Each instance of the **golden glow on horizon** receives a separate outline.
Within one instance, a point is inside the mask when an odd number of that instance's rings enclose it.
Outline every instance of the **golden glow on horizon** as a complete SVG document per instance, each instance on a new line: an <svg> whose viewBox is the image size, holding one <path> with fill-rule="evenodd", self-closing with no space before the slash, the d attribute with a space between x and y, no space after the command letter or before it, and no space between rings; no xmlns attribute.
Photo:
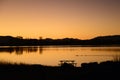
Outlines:
<svg viewBox="0 0 120 80"><path fill-rule="evenodd" d="M47 0L42 2L43 1L38 2L34 1L29 1L25 2L20 0L15 1L15 0L8 1L10 0L1 0L4 2L0 2L0 35L1 35L22 36L26 38L39 38L39 36L42 36L44 38L48 37L53 38L61 38L70 37L84 39L92 38L96 36L105 35L113 35L120 34L120 10L119 12L120 7L117 3L119 2L117 2L113 4L113 2L104 2L102 1L98 3L97 1L91 1L90 3L84 2L80 2L80 0L75 0L63 2L61 0L60 2Z"/></svg>

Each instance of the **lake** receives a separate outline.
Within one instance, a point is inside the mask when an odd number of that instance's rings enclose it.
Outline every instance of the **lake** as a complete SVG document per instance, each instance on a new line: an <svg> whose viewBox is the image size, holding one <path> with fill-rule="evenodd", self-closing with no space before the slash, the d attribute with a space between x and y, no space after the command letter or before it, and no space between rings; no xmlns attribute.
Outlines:
<svg viewBox="0 0 120 80"><path fill-rule="evenodd" d="M4 62L19 63L35 64L39 64L51 66L58 66L60 60L76 60L74 61L78 64L76 65L79 66L82 64L80 63L98 62L98 63L104 61L112 60L116 59L117 56L120 56L120 47L90 47L74 46L16 46L18 47L14 46L1 46L0 49L0 61Z"/></svg>

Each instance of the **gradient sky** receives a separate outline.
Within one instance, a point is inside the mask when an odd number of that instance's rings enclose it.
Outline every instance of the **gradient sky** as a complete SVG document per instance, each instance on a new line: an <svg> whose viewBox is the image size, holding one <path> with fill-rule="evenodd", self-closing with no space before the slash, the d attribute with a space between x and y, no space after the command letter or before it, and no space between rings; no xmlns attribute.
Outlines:
<svg viewBox="0 0 120 80"><path fill-rule="evenodd" d="M51 38L61 38L70 37L74 38L87 39L92 38L97 36L110 35L120 35L120 0L0 0L0 35L4 36L8 35L15 36L22 36L25 38L39 38L39 36L42 36L44 38L48 37Z"/></svg>

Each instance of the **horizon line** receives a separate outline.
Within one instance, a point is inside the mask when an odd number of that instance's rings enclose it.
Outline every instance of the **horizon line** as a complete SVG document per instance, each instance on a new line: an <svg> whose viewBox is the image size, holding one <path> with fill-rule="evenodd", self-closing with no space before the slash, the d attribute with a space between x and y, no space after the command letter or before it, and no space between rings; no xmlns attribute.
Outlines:
<svg viewBox="0 0 120 80"><path fill-rule="evenodd" d="M18 38L16 37L20 38L20 37L24 39L63 39L67 38L71 39L69 38L73 39L86 40L92 39L97 37L101 37L112 36L120 36L120 34L116 34L118 35L101 35L90 38L84 39L79 38L69 37L57 38L46 37L44 38L41 36L40 36L37 38L33 37L35 38L31 37L18 36L6 35L0 35L0 37L7 37L7 36L11 37L15 37Z"/></svg>

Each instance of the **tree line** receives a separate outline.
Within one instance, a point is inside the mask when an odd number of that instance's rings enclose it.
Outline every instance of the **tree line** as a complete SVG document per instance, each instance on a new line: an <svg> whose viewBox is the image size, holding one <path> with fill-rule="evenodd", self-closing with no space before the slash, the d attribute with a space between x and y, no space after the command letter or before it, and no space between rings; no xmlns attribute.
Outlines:
<svg viewBox="0 0 120 80"><path fill-rule="evenodd" d="M18 37L6 36L0 36L0 46L32 46L47 45L120 45L120 35L114 35L110 36L99 36L91 39L83 40L75 38L70 38L56 39L48 38L44 39L40 38L41 39L36 39L28 38L30 39L25 39L19 36Z"/></svg>

